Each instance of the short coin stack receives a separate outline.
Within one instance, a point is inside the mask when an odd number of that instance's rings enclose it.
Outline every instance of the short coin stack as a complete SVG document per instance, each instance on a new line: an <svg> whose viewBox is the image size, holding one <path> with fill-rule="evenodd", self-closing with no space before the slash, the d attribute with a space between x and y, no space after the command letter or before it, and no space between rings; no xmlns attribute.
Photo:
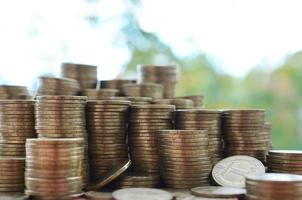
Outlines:
<svg viewBox="0 0 302 200"><path fill-rule="evenodd" d="M87 65L81 64L67 63L63 63L61 67L62 69L62 76L68 78L74 79L77 80L80 86L81 91L91 88L95 88L97 83L97 66Z"/></svg>
<svg viewBox="0 0 302 200"><path fill-rule="evenodd" d="M159 175L155 174L144 173L140 173L126 172L117 179L116 180L113 185L117 188L127 188L136 187L153 188L158 187L159 179Z"/></svg>
<svg viewBox="0 0 302 200"><path fill-rule="evenodd" d="M24 180L25 160L25 158L9 157L0 157L0 192L23 192L25 187Z"/></svg>
<svg viewBox="0 0 302 200"><path fill-rule="evenodd" d="M79 91L79 85L77 81L73 79L67 78L61 78L47 77L43 76L39 78L39 87L37 93L37 95L77 95L77 94Z"/></svg>
<svg viewBox="0 0 302 200"><path fill-rule="evenodd" d="M127 100L131 102L131 105L149 104L151 104L153 102L151 97L111 97L112 100Z"/></svg>
<svg viewBox="0 0 302 200"><path fill-rule="evenodd" d="M164 86L163 94L164 92L164 98L174 98L175 96L175 92L176 86L178 82L178 74L177 67L175 66L156 66L140 65L138 66L139 78L142 83L158 83Z"/></svg>
<svg viewBox="0 0 302 200"><path fill-rule="evenodd" d="M246 199L249 200L301 200L302 194L302 176L300 175L283 174L273 173L267 173L265 174L259 175L247 176L245 184L247 192Z"/></svg>
<svg viewBox="0 0 302 200"><path fill-rule="evenodd" d="M278 150L271 150L273 151L269 151L269 154L267 159L268 161L268 170L271 172L284 173L297 174L302 175L302 151L279 150Z"/></svg>
<svg viewBox="0 0 302 200"><path fill-rule="evenodd" d="M203 109L186 109L182 110L177 110L176 112L175 123L176 129L185 130L207 130L207 132L204 136L208 138L209 146L208 150L209 150L211 157L212 163L215 164L222 159L222 144L221 121L221 111L217 110Z"/></svg>
<svg viewBox="0 0 302 200"><path fill-rule="evenodd" d="M114 97L118 94L119 90L115 89L86 89L85 91L84 89L83 95L87 96L89 100L104 100L112 98L110 97Z"/></svg>
<svg viewBox="0 0 302 200"><path fill-rule="evenodd" d="M92 181L95 181L103 176L118 164L123 162L128 159L128 147L126 143L127 129L127 118L128 110L130 103L129 101L113 100L99 100L97 101L88 101L87 106L87 121L89 144L90 165L90 169Z"/></svg>
<svg viewBox="0 0 302 200"><path fill-rule="evenodd" d="M257 158L263 162L265 162L265 158L269 148L270 138L268 138L268 134L264 132L265 114L265 110L258 109L250 110L227 110L223 112L223 132L225 144L225 153L227 156L236 155L248 155Z"/></svg>
<svg viewBox="0 0 302 200"><path fill-rule="evenodd" d="M180 98L176 98L174 99L167 99L155 100L154 103L158 104L171 105L175 105L176 107L176 109L189 109L194 107L194 105L193 101L189 99Z"/></svg>
<svg viewBox="0 0 302 200"><path fill-rule="evenodd" d="M25 172L26 194L30 195L37 199L62 200L68 199L72 197L81 195L84 183L84 148L84 140L81 138L67 138L45 139L40 138L36 139L28 139L26 145L26 168Z"/></svg>
<svg viewBox="0 0 302 200"><path fill-rule="evenodd" d="M159 169L160 165L159 161L159 154L157 144L157 140L158 130L168 129L172 128L172 113L175 109L175 106L171 105L157 105L147 104L145 105L135 105L130 107L129 126L128 140L130 149L130 157L132 161L132 167L133 171L137 172L152 173L159 174Z"/></svg>
<svg viewBox="0 0 302 200"><path fill-rule="evenodd" d="M0 85L0 99L32 99L32 97L29 92L27 88L24 86L6 85Z"/></svg>
<svg viewBox="0 0 302 200"><path fill-rule="evenodd" d="M35 137L35 129L34 106L34 101L28 100L0 100L0 156L25 157L25 143L27 138Z"/></svg>
<svg viewBox="0 0 302 200"><path fill-rule="evenodd" d="M189 188L205 185L209 185L209 178L212 167L210 156L208 149L208 139L206 134L207 130L163 130L159 131L158 140L158 148L160 149L160 153L161 169L160 173L164 183L168 188L185 189L191 189Z"/></svg>
<svg viewBox="0 0 302 200"><path fill-rule="evenodd" d="M189 99L193 101L194 103L194 108L204 108L204 95L194 95L190 96L186 96L182 97L179 98Z"/></svg>
<svg viewBox="0 0 302 200"><path fill-rule="evenodd" d="M129 83L136 83L136 80L126 79L115 79L113 80L104 80L100 81L100 87L102 88L111 89L115 89L119 90L118 96L125 96L124 92L123 91L123 85Z"/></svg>
<svg viewBox="0 0 302 200"><path fill-rule="evenodd" d="M138 97L151 97L154 99L162 99L163 97L163 86L159 84L150 83L146 83L136 84L131 83L129 84L125 84L123 85L123 89L125 96Z"/></svg>

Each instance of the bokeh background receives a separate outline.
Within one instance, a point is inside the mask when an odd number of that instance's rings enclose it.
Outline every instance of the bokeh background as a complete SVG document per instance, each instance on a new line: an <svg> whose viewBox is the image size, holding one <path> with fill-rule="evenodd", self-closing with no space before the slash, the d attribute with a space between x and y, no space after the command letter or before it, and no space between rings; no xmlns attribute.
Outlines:
<svg viewBox="0 0 302 200"><path fill-rule="evenodd" d="M301 1L297 0L264 1L256 0L164 0L29 0L25 1L12 0L0 2L0 84L26 85L34 92L37 86L37 77L41 75L60 76L60 63L65 62L85 63L99 66L98 79L129 78L136 78L136 65L141 63L148 64L174 64L179 66L180 80L177 90L178 95L206 94L205 103L207 108L267 108L267 119L273 123L273 141L275 149L302 149L302 51Z"/></svg>

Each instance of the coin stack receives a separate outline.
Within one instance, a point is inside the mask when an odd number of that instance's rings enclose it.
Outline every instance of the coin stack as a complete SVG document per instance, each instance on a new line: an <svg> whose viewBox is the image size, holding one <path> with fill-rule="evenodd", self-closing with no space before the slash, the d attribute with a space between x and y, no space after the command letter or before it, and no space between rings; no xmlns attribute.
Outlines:
<svg viewBox="0 0 302 200"><path fill-rule="evenodd" d="M120 92L116 95L119 96L125 96L124 92L123 91L123 85L129 83L136 83L136 80L126 79L116 79L112 80L104 80L100 81L100 86L101 88L112 89L116 89Z"/></svg>
<svg viewBox="0 0 302 200"><path fill-rule="evenodd" d="M188 109L193 108L194 104L194 102L193 101L189 99L179 98L176 98L172 99L167 99L155 100L154 103L157 104L171 105L175 105L176 107L176 109Z"/></svg>
<svg viewBox="0 0 302 200"><path fill-rule="evenodd" d="M268 170L271 172L284 173L297 174L302 175L302 151L279 150L278 150L271 150L273 151L269 151L269 154L267 159L268 161Z"/></svg>
<svg viewBox="0 0 302 200"><path fill-rule="evenodd" d="M80 86L81 91L91 88L95 88L97 83L97 66L87 65L81 64L67 63L63 63L61 67L62 69L62 76L68 78L74 79L77 80Z"/></svg>
<svg viewBox="0 0 302 200"><path fill-rule="evenodd" d="M204 136L208 138L209 146L209 151L211 156L211 160L213 164L215 164L222 159L222 152L223 154L222 145L221 120L221 111L217 110L203 109L187 109L183 110L176 110L175 123L176 129L185 130L207 130L207 135Z"/></svg>
<svg viewBox="0 0 302 200"><path fill-rule="evenodd" d="M135 172L126 172L116 179L114 183L112 184L117 188L131 188L135 187L146 188L153 188L158 187L159 179L160 179L158 174L141 173Z"/></svg>
<svg viewBox="0 0 302 200"><path fill-rule="evenodd" d="M157 83L161 84L164 88L163 90L164 96L164 98L173 98L175 97L175 93L176 87L178 80L178 74L177 67L175 66L156 66L140 65L138 66L139 78L142 83Z"/></svg>
<svg viewBox="0 0 302 200"><path fill-rule="evenodd" d="M160 149L160 153L161 169L160 173L164 183L168 188L181 189L191 189L189 188L205 185L209 185L209 178L212 167L208 143L207 130L160 130L158 137L158 148Z"/></svg>
<svg viewBox="0 0 302 200"><path fill-rule="evenodd" d="M104 100L112 98L110 97L115 97L119 92L119 90L115 89L86 89L85 91L84 89L83 95L88 97L89 100Z"/></svg>
<svg viewBox="0 0 302 200"><path fill-rule="evenodd" d="M159 174L159 157L157 143L157 130L170 129L172 128L173 111L175 110L175 106L171 105L165 105L147 104L145 105L134 105L130 107L129 126L128 140L130 151L130 157L132 161L132 165L133 171L137 172L148 173L152 173Z"/></svg>
<svg viewBox="0 0 302 200"><path fill-rule="evenodd" d="M25 86L21 86L7 85L0 85L0 99L32 99L32 97L29 92Z"/></svg>
<svg viewBox="0 0 302 200"><path fill-rule="evenodd" d="M252 110L227 110L223 112L223 132L225 144L225 152L226 156L237 155L248 155L256 158L264 162L269 148L270 138L268 138L268 134L264 132L265 114L265 110L257 109Z"/></svg>
<svg viewBox="0 0 302 200"><path fill-rule="evenodd" d="M25 172L26 194L30 195L35 199L64 200L81 195L84 183L84 140L81 138L39 138L37 139L28 139L26 143L26 168Z"/></svg>
<svg viewBox="0 0 302 200"><path fill-rule="evenodd" d="M265 173L267 174L255 175L246 177L246 188L247 192L246 197L247 200L301 200L302 194L302 176L300 175L283 174L273 173Z"/></svg>
<svg viewBox="0 0 302 200"><path fill-rule="evenodd" d="M37 95L77 95L79 91L79 85L77 81L73 79L67 78L58 78L42 76L43 77L39 77L39 87L37 93Z"/></svg>
<svg viewBox="0 0 302 200"><path fill-rule="evenodd" d="M25 187L24 180L25 160L25 158L11 157L0 157L0 192L23 192Z"/></svg>
<svg viewBox="0 0 302 200"><path fill-rule="evenodd" d="M36 136L35 131L34 105L34 101L28 100L0 100L0 156L25 157L25 143L27 138L31 138Z"/></svg>
<svg viewBox="0 0 302 200"><path fill-rule="evenodd" d="M104 175L118 164L128 159L128 147L126 143L127 129L127 118L128 110L130 103L129 101L113 100L100 100L96 101L88 101L87 106L87 121L89 144L90 166L90 170L93 183L98 179Z"/></svg>
<svg viewBox="0 0 302 200"><path fill-rule="evenodd" d="M150 104L153 102L151 97L111 97L112 100L127 100L131 102L131 105Z"/></svg>
<svg viewBox="0 0 302 200"><path fill-rule="evenodd" d="M154 99L162 99L163 97L163 86L159 84L150 83L146 83L136 84L131 83L129 84L124 84L123 87L124 94L127 96L136 97L151 97Z"/></svg>
<svg viewBox="0 0 302 200"><path fill-rule="evenodd" d="M179 98L189 99L193 101L194 103L194 108L204 108L204 95L194 95L190 96L186 96L182 97Z"/></svg>

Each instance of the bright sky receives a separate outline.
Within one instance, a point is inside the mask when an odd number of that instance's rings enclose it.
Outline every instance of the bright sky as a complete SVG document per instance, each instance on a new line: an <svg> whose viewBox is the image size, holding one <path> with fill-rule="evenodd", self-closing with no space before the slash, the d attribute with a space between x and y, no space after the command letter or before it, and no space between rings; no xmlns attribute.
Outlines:
<svg viewBox="0 0 302 200"><path fill-rule="evenodd" d="M286 55L302 49L302 28L301 24L302 14L301 10L302 1L298 0L173 0L142 0L142 9L137 11L137 15L142 28L158 35L163 41L172 46L176 54L180 56L185 56L196 50L206 53L219 68L225 72L237 76L241 76L257 65L264 65L271 69L279 64ZM114 17L122 14L127 8L127 0L101 0L97 3L88 3L83 0L11 0L0 2L0 83L30 85L33 79L42 73L48 73L59 75L61 61L81 62L100 66L99 78L107 79L114 78L118 73L122 65L126 63L130 57L127 47L116 47L112 45L114 36L122 25L121 20ZM94 28L82 19L90 13L100 13L105 23L99 28Z"/></svg>

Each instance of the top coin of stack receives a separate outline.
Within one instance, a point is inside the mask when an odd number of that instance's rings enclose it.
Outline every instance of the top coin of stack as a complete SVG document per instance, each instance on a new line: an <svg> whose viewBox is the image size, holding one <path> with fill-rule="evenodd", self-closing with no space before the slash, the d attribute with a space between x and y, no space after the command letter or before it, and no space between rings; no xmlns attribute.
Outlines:
<svg viewBox="0 0 302 200"><path fill-rule="evenodd" d="M150 83L146 83L136 84L130 83L128 84L124 84L123 87L124 94L127 96L136 97L151 97L154 99L162 99L163 97L163 86L160 84Z"/></svg>
<svg viewBox="0 0 302 200"><path fill-rule="evenodd" d="M97 66L87 65L81 64L67 63L63 63L62 66L62 76L67 78L71 78L77 80L80 86L81 91L91 88L95 88L97 83Z"/></svg>
<svg viewBox="0 0 302 200"><path fill-rule="evenodd" d="M0 99L32 99L32 97L29 93L29 92L25 86L21 86L7 85L0 85Z"/></svg>
<svg viewBox="0 0 302 200"><path fill-rule="evenodd" d="M175 98L173 99L167 99L155 100L154 103L157 104L174 105L176 106L176 109L188 109L193 108L194 104L194 102L193 101L189 99L179 98Z"/></svg>
<svg viewBox="0 0 302 200"><path fill-rule="evenodd" d="M179 98L189 99L193 101L194 103L194 108L204 108L204 95L194 95L190 96L186 96L182 97Z"/></svg>
<svg viewBox="0 0 302 200"><path fill-rule="evenodd" d="M269 151L269 154L267 159L268 161L268 170L271 172L284 173L297 174L302 175L302 151L279 150L278 150L272 150L274 151Z"/></svg>
<svg viewBox="0 0 302 200"><path fill-rule="evenodd" d="M265 110L259 109L252 109L248 110L227 110L223 112L223 131L225 142L225 152L227 156L234 155L248 155L257 158L263 162L265 162L266 155L269 149L270 149L269 145L270 139L267 134L264 130L265 116Z"/></svg>
<svg viewBox="0 0 302 200"><path fill-rule="evenodd" d="M142 83L157 83L162 84L164 88L163 92L164 98L173 98L175 97L175 93L176 85L178 81L178 74L177 67L175 66L154 66L144 65L140 65L138 66L139 78Z"/></svg>
<svg viewBox="0 0 302 200"><path fill-rule="evenodd" d="M115 89L119 90L118 96L125 96L125 95L123 91L123 85L129 83L136 83L136 80L126 79L116 79L112 80L104 80L100 81L101 88L111 89Z"/></svg>
<svg viewBox="0 0 302 200"><path fill-rule="evenodd" d="M246 179L246 188L247 192L246 199L249 200L301 200L302 194L302 176L300 175L283 174L273 173L265 173L267 174L247 176Z"/></svg>
<svg viewBox="0 0 302 200"><path fill-rule="evenodd" d="M83 95L87 96L89 100L107 100L111 98L111 97L115 97L118 94L119 90L115 89L86 89L85 91L84 89Z"/></svg>
<svg viewBox="0 0 302 200"><path fill-rule="evenodd" d="M77 81L73 79L65 78L61 78L47 77L43 76L39 78L39 87L37 93L37 95L76 95L79 91L79 85Z"/></svg>
<svg viewBox="0 0 302 200"><path fill-rule="evenodd" d="M131 105L149 104L153 103L153 101L151 97L130 97L132 96L127 97L121 96L123 97L112 97L109 99L116 100L126 100L131 102Z"/></svg>

